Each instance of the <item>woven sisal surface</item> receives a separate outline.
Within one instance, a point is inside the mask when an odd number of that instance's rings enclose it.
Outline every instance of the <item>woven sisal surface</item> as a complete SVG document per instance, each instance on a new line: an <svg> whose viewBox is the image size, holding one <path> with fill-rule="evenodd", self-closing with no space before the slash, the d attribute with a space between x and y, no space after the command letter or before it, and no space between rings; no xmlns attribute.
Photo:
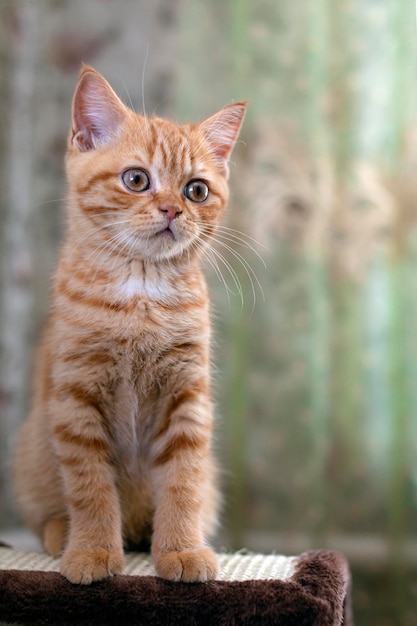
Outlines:
<svg viewBox="0 0 417 626"><path fill-rule="evenodd" d="M26 551L0 547L0 623L39 626L147 626L230 626L240 624L249 626L353 626L350 598L350 574L347 560L339 553L322 550L304 553L294 557L240 553L219 555L220 569L219 579L203 583L187 584L164 580L156 576L149 554L127 553L124 574L99 581L91 585L74 585L58 573L60 561L38 551Z"/></svg>
<svg viewBox="0 0 417 626"><path fill-rule="evenodd" d="M230 581L277 579L285 581L293 575L295 567L296 558L277 555L266 555L242 553L219 554L220 573L217 580ZM0 569L48 571L59 572L59 559L54 559L45 552L10 549L0 547ZM145 554L127 553L125 558L126 563L124 575L156 576L150 555Z"/></svg>

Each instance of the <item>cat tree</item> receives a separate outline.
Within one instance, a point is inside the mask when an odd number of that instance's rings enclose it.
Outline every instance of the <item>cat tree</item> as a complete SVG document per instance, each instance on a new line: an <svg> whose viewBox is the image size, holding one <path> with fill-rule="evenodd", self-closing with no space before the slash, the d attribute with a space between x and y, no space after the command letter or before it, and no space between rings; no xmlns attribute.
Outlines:
<svg viewBox="0 0 417 626"><path fill-rule="evenodd" d="M340 553L322 550L293 557L239 553L235 554L219 554L220 574L218 580L194 584L170 582L156 576L149 555L134 553L127 553L124 574L85 586L72 584L58 573L60 562L43 552L16 550L3 545L0 549L0 624L60 625L177 626L203 625L208 626L250 625L269 626L353 626L350 598L350 572L346 560Z"/></svg>

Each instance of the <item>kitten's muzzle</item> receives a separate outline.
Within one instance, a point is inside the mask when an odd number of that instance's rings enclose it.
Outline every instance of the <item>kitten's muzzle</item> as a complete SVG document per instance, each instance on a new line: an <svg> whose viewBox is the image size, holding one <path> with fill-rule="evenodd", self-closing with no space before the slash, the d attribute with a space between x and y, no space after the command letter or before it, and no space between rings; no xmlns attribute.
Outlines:
<svg viewBox="0 0 417 626"><path fill-rule="evenodd" d="M158 207L160 212L164 214L165 215L168 222L168 226L170 224L172 220L176 219L178 216L182 214L182 209L175 205L163 205L165 206Z"/></svg>

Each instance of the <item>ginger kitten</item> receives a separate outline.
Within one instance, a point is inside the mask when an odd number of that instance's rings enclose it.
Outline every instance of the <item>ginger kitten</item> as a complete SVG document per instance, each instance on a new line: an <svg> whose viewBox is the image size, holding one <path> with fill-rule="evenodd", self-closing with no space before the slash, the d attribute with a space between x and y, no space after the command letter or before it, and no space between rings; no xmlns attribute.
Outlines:
<svg viewBox="0 0 417 626"><path fill-rule="evenodd" d="M61 571L71 582L87 584L123 571L123 546L134 545L152 533L152 554L158 575L171 580L203 581L217 577L217 559L206 542L216 523L217 492L211 446L213 420L210 393L209 352L210 327L206 284L200 268L200 256L223 214L227 200L227 162L239 132L247 105L243 101L229 106L199 123L180 126L161 118L145 118L126 108L99 72L84 66L74 95L67 158L68 197L66 234L54 280L52 309L35 364L35 389L32 409L21 430L14 462L14 477L18 504L27 524L41 537L46 548L54 557L62 554Z"/></svg>

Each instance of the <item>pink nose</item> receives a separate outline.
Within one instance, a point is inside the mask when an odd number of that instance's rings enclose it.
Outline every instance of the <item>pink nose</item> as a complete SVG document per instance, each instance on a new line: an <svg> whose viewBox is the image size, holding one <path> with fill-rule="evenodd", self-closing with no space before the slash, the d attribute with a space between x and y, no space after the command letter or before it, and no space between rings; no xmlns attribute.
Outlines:
<svg viewBox="0 0 417 626"><path fill-rule="evenodd" d="M159 207L159 211L164 214L165 214L169 222L178 217L182 212L183 211L177 207L179 206L171 205L166 205Z"/></svg>

